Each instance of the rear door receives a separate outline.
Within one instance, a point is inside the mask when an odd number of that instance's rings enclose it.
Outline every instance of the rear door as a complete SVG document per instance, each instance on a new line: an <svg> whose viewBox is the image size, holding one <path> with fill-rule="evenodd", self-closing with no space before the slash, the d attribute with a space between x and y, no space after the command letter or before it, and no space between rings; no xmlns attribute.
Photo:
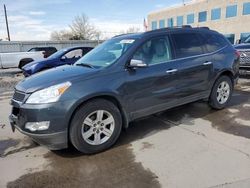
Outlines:
<svg viewBox="0 0 250 188"><path fill-rule="evenodd" d="M190 97L194 96L208 92L209 85L209 81L212 74L213 68L212 56L206 53L206 45L202 40L202 36L197 32L183 32L181 33L177 33L171 34L172 41L175 47L175 52L176 62L178 65L179 84L176 86L179 91L178 96L182 98L185 97Z"/></svg>

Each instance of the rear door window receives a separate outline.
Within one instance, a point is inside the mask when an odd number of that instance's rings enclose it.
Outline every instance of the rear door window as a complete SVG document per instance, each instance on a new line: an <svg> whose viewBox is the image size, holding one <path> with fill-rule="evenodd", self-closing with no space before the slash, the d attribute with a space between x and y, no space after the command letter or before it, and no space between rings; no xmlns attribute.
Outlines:
<svg viewBox="0 0 250 188"><path fill-rule="evenodd" d="M212 53L210 52L214 52L226 46L228 43L225 38L224 38L221 36L213 34L206 33L202 34L204 42L205 41L207 52Z"/></svg>
<svg viewBox="0 0 250 188"><path fill-rule="evenodd" d="M203 48L199 34L195 33L175 33L177 34L172 34L172 39L175 45L175 48L176 58L183 58L192 56L199 55L203 54Z"/></svg>

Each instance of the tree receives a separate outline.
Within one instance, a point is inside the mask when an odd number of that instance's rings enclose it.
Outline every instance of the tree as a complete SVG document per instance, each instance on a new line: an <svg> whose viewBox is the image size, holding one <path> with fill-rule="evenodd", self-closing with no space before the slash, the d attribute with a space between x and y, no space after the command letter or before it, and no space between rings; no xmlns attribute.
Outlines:
<svg viewBox="0 0 250 188"><path fill-rule="evenodd" d="M51 33L51 40L61 41L62 40L71 40L73 38L73 34L69 31L63 30L59 31L55 31Z"/></svg>
<svg viewBox="0 0 250 188"><path fill-rule="evenodd" d="M126 32L127 33L136 33L140 32L140 28L136 27L132 26L134 27L129 27Z"/></svg>
<svg viewBox="0 0 250 188"><path fill-rule="evenodd" d="M135 33L139 33L141 31L140 28L133 26L131 27L130 27L126 30L121 30L119 34L126 34Z"/></svg>
<svg viewBox="0 0 250 188"><path fill-rule="evenodd" d="M101 35L100 31L97 30L96 27L89 22L89 18L84 14L80 15L82 16L76 16L72 22L69 26L70 30L68 31L63 30L61 31L56 31L51 34L51 39L54 40L99 40L100 35Z"/></svg>
<svg viewBox="0 0 250 188"><path fill-rule="evenodd" d="M93 25L89 22L89 18L84 14L80 15L82 16L76 16L71 25L70 24L71 31L74 37L80 39L78 40L93 39L99 39L100 33L101 32L97 30L94 25Z"/></svg>

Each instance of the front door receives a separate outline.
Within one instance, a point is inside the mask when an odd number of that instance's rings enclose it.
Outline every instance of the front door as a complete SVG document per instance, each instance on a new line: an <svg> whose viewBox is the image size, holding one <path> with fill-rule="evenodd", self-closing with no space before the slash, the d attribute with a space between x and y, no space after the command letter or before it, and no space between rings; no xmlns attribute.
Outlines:
<svg viewBox="0 0 250 188"><path fill-rule="evenodd" d="M136 52L131 59L141 60L149 66L143 68L131 69L127 69L127 80L126 89L128 94L129 104L133 107L132 112L133 118L137 118L151 114L165 109L177 100L176 93L177 92L176 87L178 84L177 70L177 66L173 58L170 42L168 36L164 36L162 37L154 38L144 43Z"/></svg>

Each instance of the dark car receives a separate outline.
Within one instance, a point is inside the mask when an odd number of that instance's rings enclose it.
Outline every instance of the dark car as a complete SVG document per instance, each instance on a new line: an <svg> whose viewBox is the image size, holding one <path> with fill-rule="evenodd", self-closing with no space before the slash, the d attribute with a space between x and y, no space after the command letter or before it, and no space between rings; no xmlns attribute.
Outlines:
<svg viewBox="0 0 250 188"><path fill-rule="evenodd" d="M142 33L117 36L105 42L94 49L73 65L63 66L39 73L20 82L15 88L15 92L11 103L13 107L10 117L10 121L13 129L17 129L24 134L29 136L39 143L47 146L51 149L59 149L66 148L70 142L80 151L87 154L100 152L112 146L118 138L123 128L127 128L130 121L181 105L199 100L207 100L212 108L219 109L226 107L231 98L235 82L237 81L239 65L239 55L230 43L220 33L204 28L166 28Z"/></svg>
<svg viewBox="0 0 250 188"><path fill-rule="evenodd" d="M34 61L22 67L23 74L27 77L38 72L46 70L51 68L68 64L69 65L73 64L83 56L91 50L94 48L88 47L71 47L69 48L63 49L58 51L49 57L49 58L38 61Z"/></svg>
<svg viewBox="0 0 250 188"><path fill-rule="evenodd" d="M54 47L33 47L35 48L31 48L31 49L27 51L30 52L43 51L44 57L45 58L47 58L56 52L57 52L57 49Z"/></svg>
<svg viewBox="0 0 250 188"><path fill-rule="evenodd" d="M234 46L240 53L240 71L239 69L240 75L245 75L243 76L250 75L250 35L246 40L241 43Z"/></svg>

